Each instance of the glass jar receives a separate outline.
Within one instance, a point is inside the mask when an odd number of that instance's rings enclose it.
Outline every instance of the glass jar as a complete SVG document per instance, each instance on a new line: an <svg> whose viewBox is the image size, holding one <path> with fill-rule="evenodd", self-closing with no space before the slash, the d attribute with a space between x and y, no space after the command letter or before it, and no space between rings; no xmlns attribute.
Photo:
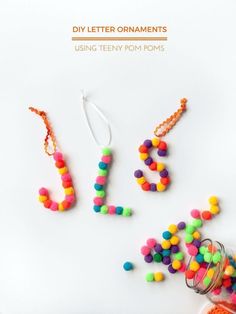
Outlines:
<svg viewBox="0 0 236 314"><path fill-rule="evenodd" d="M193 278L188 279L186 278L186 285L197 293L204 295L213 303L223 308L231 313L236 313L236 257L234 251L225 248L224 245L217 241L213 241L209 239L204 239L201 243L199 250L199 254L190 258L187 268L187 270L193 269L193 265L196 267L200 267L197 271L195 270ZM218 255L218 260L214 258L214 254ZM204 254L204 249L200 248L207 248ZM207 255L205 259L205 254ZM202 254L200 252L201 249Z"/></svg>

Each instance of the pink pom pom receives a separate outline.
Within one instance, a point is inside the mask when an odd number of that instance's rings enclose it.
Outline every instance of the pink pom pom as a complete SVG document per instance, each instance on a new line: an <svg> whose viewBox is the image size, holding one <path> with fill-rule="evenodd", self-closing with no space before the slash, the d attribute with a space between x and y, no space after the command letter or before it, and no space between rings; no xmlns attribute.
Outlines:
<svg viewBox="0 0 236 314"><path fill-rule="evenodd" d="M200 212L198 209L192 209L191 212L191 216L196 219L197 219L201 217Z"/></svg>
<svg viewBox="0 0 236 314"><path fill-rule="evenodd" d="M145 246L144 246L142 247L141 248L141 254L145 256L149 254L150 254L151 250L149 247Z"/></svg>
<svg viewBox="0 0 236 314"><path fill-rule="evenodd" d="M107 155L109 156L102 156L102 162L107 163L105 164L109 164L111 161L111 155Z"/></svg>
<svg viewBox="0 0 236 314"><path fill-rule="evenodd" d="M116 207L114 206L108 206L108 213L112 215L116 213Z"/></svg>
<svg viewBox="0 0 236 314"><path fill-rule="evenodd" d="M154 238L149 238L146 242L147 246L152 249L153 248L154 248L157 242Z"/></svg>
<svg viewBox="0 0 236 314"><path fill-rule="evenodd" d="M182 263L181 266L178 271L181 272L185 272L186 270L186 264L184 263Z"/></svg>
<svg viewBox="0 0 236 314"><path fill-rule="evenodd" d="M220 287L215 289L211 292L215 295L219 295L221 292L221 288Z"/></svg>
<svg viewBox="0 0 236 314"><path fill-rule="evenodd" d="M235 305L236 303L236 293L232 293L231 296L231 300Z"/></svg>
<svg viewBox="0 0 236 314"><path fill-rule="evenodd" d="M61 176L62 181L69 182L67 181L72 181L71 175L68 173L64 174Z"/></svg>
<svg viewBox="0 0 236 314"><path fill-rule="evenodd" d="M192 244L190 243L185 243L185 245L188 249Z"/></svg>
<svg viewBox="0 0 236 314"><path fill-rule="evenodd" d="M99 206L103 205L103 199L100 197L95 197L93 201L95 205Z"/></svg>
<svg viewBox="0 0 236 314"><path fill-rule="evenodd" d="M196 275L196 282L201 282L205 276L206 274L206 269L201 267L197 272Z"/></svg>
<svg viewBox="0 0 236 314"><path fill-rule="evenodd" d="M188 252L190 256L196 256L198 253L198 248L196 246L192 245L191 244L188 248Z"/></svg>
<svg viewBox="0 0 236 314"><path fill-rule="evenodd" d="M100 185L104 185L106 182L106 177L104 176L98 176L96 179L96 183Z"/></svg>
<svg viewBox="0 0 236 314"><path fill-rule="evenodd" d="M56 151L53 155L53 157L55 161L59 161L63 160L63 156L62 153L57 151L57 153Z"/></svg>
<svg viewBox="0 0 236 314"><path fill-rule="evenodd" d="M72 195L66 195L65 197L66 201L70 202L71 204L74 203L75 199L75 197L72 193Z"/></svg>
<svg viewBox="0 0 236 314"><path fill-rule="evenodd" d="M53 201L52 202L50 206L50 209L53 211L57 211L58 209L58 203Z"/></svg>
<svg viewBox="0 0 236 314"><path fill-rule="evenodd" d="M45 188L43 187L39 189L39 195L49 196L48 195L48 190Z"/></svg>

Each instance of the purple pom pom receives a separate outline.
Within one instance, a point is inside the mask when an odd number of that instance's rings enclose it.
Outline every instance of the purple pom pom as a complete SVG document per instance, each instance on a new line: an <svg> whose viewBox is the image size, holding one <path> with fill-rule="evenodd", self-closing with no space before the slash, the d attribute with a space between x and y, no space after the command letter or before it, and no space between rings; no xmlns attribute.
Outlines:
<svg viewBox="0 0 236 314"><path fill-rule="evenodd" d="M167 152L166 150L160 150L160 148L157 152L157 154L161 157L162 157L166 156Z"/></svg>
<svg viewBox="0 0 236 314"><path fill-rule="evenodd" d="M153 260L153 256L150 254L149 254L145 256L144 259L147 263L151 263Z"/></svg>
<svg viewBox="0 0 236 314"><path fill-rule="evenodd" d="M148 148L151 148L152 146L152 141L150 140L145 140L143 144L144 145Z"/></svg>
<svg viewBox="0 0 236 314"><path fill-rule="evenodd" d="M141 170L137 170L134 172L134 176L137 178L139 178L143 176L143 172Z"/></svg>

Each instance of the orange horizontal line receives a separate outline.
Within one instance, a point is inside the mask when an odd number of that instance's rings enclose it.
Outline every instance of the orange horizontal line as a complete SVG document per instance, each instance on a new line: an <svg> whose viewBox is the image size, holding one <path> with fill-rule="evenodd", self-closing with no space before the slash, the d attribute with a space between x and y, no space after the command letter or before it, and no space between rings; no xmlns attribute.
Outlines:
<svg viewBox="0 0 236 314"><path fill-rule="evenodd" d="M167 37L72 37L72 41L167 41Z"/></svg>

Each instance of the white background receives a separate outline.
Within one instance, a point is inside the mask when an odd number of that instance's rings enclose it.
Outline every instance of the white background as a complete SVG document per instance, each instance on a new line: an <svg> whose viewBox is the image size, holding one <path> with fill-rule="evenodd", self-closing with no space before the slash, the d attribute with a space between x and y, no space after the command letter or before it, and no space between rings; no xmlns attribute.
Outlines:
<svg viewBox="0 0 236 314"><path fill-rule="evenodd" d="M1 140L0 271L0 312L4 314L119 314L169 313L193 314L198 312L206 300L188 289L181 274L169 275L165 267L145 264L139 250L149 236L158 238L170 223L189 218L191 208L208 208L207 198L212 194L218 195L221 201L222 213L204 227L204 235L223 242L228 245L235 245L235 178L236 174L235 123L236 106L235 79L235 13L236 1L184 1L60 1L14 1L0 0L0 95L1 117L0 128ZM71 30L73 25L128 25L168 25L168 40L165 53L76 53L71 42ZM95 102L106 114L112 126L114 161L109 177L108 202L132 207L135 213L132 218L112 217L95 214L92 209L93 187L100 153L89 133L82 115L79 91L82 87L87 90L91 101ZM182 96L189 99L187 112L178 124L165 139L169 145L169 156L165 161L171 174L172 184L169 190L163 193L146 193L141 191L133 177L133 171L138 168L146 169L138 156L137 148L143 140L151 137L155 126L177 109L179 100ZM52 160L43 153L44 127L40 119L28 111L29 103L48 112L61 149L66 156L74 179L78 200L76 207L65 213L55 213L43 208L37 200L37 189L42 186L49 187L54 198L62 198L61 184ZM162 283L145 283L145 273L151 270L163 270L168 279ZM137 268L132 272L123 272L122 265L125 260L132 260Z"/></svg>

